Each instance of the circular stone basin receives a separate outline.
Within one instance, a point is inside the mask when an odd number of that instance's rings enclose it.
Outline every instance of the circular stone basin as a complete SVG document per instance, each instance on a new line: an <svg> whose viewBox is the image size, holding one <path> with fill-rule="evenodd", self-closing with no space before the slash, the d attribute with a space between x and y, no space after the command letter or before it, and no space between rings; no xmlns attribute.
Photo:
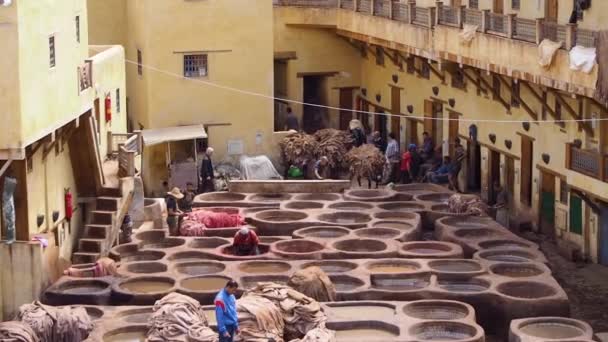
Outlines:
<svg viewBox="0 0 608 342"><path fill-rule="evenodd" d="M552 296L556 294L556 290L552 287L542 283L536 282L516 281L511 282L503 283L497 287L497 291L502 294L508 296L516 298L525 299L537 299L544 298Z"/></svg>
<svg viewBox="0 0 608 342"><path fill-rule="evenodd" d="M261 275L257 276L246 276L241 278L242 283L244 289L250 289L256 287L259 283L264 282L271 282L284 285L288 285L289 277L285 275Z"/></svg>
<svg viewBox="0 0 608 342"><path fill-rule="evenodd" d="M181 251L183 252L178 252L171 255L167 258L171 261L182 262L199 261L207 259L209 259L209 255L206 253L195 251Z"/></svg>
<svg viewBox="0 0 608 342"><path fill-rule="evenodd" d="M398 335L399 337L400 329L396 326L384 322L374 321L365 321L361 322L335 323L328 323L327 326L330 329L335 331L335 341L390 341L395 340Z"/></svg>
<svg viewBox="0 0 608 342"><path fill-rule="evenodd" d="M320 209L324 207L324 204L319 202L307 201L292 201L286 203L285 206L286 209L303 210Z"/></svg>
<svg viewBox="0 0 608 342"><path fill-rule="evenodd" d="M419 290L428 287L430 283L430 275L426 274L420 275L411 275L405 276L401 274L372 274L370 278L372 288L388 291L406 291Z"/></svg>
<svg viewBox="0 0 608 342"><path fill-rule="evenodd" d="M431 206L431 211L435 212L444 213L449 213L449 208L447 204L436 204ZM455 213L454 215L456 215Z"/></svg>
<svg viewBox="0 0 608 342"><path fill-rule="evenodd" d="M129 326L113 330L103 335L103 342L143 342L147 339L148 327L146 326Z"/></svg>
<svg viewBox="0 0 608 342"><path fill-rule="evenodd" d="M268 211L263 211L256 214L255 217L259 220L263 221L276 222L284 222L299 221L304 219L309 216L305 213L296 211L280 210L266 210Z"/></svg>
<svg viewBox="0 0 608 342"><path fill-rule="evenodd" d="M490 287L490 283L484 280L478 279L439 279L438 284L441 289L451 292L464 293L471 293L482 292L486 290Z"/></svg>
<svg viewBox="0 0 608 342"><path fill-rule="evenodd" d="M91 320L97 320L103 317L104 315L104 311L98 308L89 306L86 306L84 307L87 313ZM79 307L77 306L76 306L74 307Z"/></svg>
<svg viewBox="0 0 608 342"><path fill-rule="evenodd" d="M249 215L257 213L262 211L266 211L269 210L269 207L253 207L249 208L243 208L242 211L243 215Z"/></svg>
<svg viewBox="0 0 608 342"><path fill-rule="evenodd" d="M434 270L438 272L447 273L461 273L478 272L483 270L483 267L477 262L472 260L452 259L448 259L444 260L436 260L429 262L429 267Z"/></svg>
<svg viewBox="0 0 608 342"><path fill-rule="evenodd" d="M163 238L165 239L155 242L148 242L144 241L141 245L142 250L143 249L164 249L171 248L183 245L186 241L184 239L176 238Z"/></svg>
<svg viewBox="0 0 608 342"><path fill-rule="evenodd" d="M220 248L219 253L224 255L228 255L232 257L239 258L249 259L256 256L241 256L235 255L232 243L224 246ZM259 244L258 247L259 251L259 255L263 255L268 253L269 251L269 245L265 244Z"/></svg>
<svg viewBox="0 0 608 342"><path fill-rule="evenodd" d="M352 291L366 284L360 279L355 277L344 275L329 275L329 279L330 278L337 291L341 292L348 291Z"/></svg>
<svg viewBox="0 0 608 342"><path fill-rule="evenodd" d="M466 229L458 229L453 233L458 237L466 239L473 239L486 238L501 235L499 231L493 229L485 228L470 228Z"/></svg>
<svg viewBox="0 0 608 342"><path fill-rule="evenodd" d="M347 235L351 232L348 228L333 226L324 227L326 226L322 226L320 227L311 227L300 229L294 232L293 236L297 238L311 238L332 239L339 238Z"/></svg>
<svg viewBox="0 0 608 342"><path fill-rule="evenodd" d="M148 323L153 312L152 308L141 308L139 309L132 309L120 312L114 318L130 323L140 324L144 324Z"/></svg>
<svg viewBox="0 0 608 342"><path fill-rule="evenodd" d="M186 262L180 263L176 265L176 271L182 274L190 275L194 276L219 273L224 271L226 266L223 263L210 261L196 261L194 262Z"/></svg>
<svg viewBox="0 0 608 342"><path fill-rule="evenodd" d="M389 303L371 302L366 302L356 301L358 302L340 303L331 303L326 305L330 308L325 312L328 312L332 318L332 321L350 321L357 320L357 321L368 320L371 316L376 320L384 321L389 320L394 318L396 313L396 309L395 305Z"/></svg>
<svg viewBox="0 0 608 342"><path fill-rule="evenodd" d="M538 339L545 339L549 340L583 338L589 328L580 322L572 319L553 317L549 317L547 318L535 318L524 321L519 325L520 332L525 335L532 336Z"/></svg>
<svg viewBox="0 0 608 342"><path fill-rule="evenodd" d="M467 216L463 217L459 216L451 216L449 217L445 217L440 219L439 223L455 228L485 228L496 223L491 218L483 217Z"/></svg>
<svg viewBox="0 0 608 342"><path fill-rule="evenodd" d="M285 262L271 261L251 261L238 264L238 268L241 272L253 274L261 274L284 273L291 269L291 265Z"/></svg>
<svg viewBox="0 0 608 342"><path fill-rule="evenodd" d="M359 266L355 263L344 261L313 261L315 262L310 262L302 265L301 267L302 269L310 267L317 267L321 268L324 272L329 273L342 273L347 272L353 270Z"/></svg>
<svg viewBox="0 0 608 342"><path fill-rule="evenodd" d="M537 266L533 264L524 264L520 263L516 264L502 263L491 266L490 271L495 274L507 277L514 278L519 278L532 277L540 275L544 273L542 269Z"/></svg>
<svg viewBox="0 0 608 342"><path fill-rule="evenodd" d="M212 193L208 193L202 194L196 197L195 202L201 202L199 201L210 202L228 202L243 201L247 197L243 194L238 193L222 192L216 192Z"/></svg>
<svg viewBox="0 0 608 342"><path fill-rule="evenodd" d="M395 229L401 231L408 231L414 229L413 225L407 222L385 221L381 221L374 223L373 227L386 228Z"/></svg>
<svg viewBox="0 0 608 342"><path fill-rule="evenodd" d="M197 238L192 240L188 245L188 247L198 249L211 249L224 245L231 243L228 240L216 237L209 237L207 238Z"/></svg>
<svg viewBox="0 0 608 342"><path fill-rule="evenodd" d="M479 247L482 249L487 249L508 248L530 248L533 246L522 241L508 240L490 240L484 241L479 243Z"/></svg>
<svg viewBox="0 0 608 342"><path fill-rule="evenodd" d="M415 318L427 320L458 320L466 318L469 314L469 308L465 305L459 302L435 300L430 300L428 301L419 301L406 304L403 309L403 312L407 315Z"/></svg>
<svg viewBox="0 0 608 342"><path fill-rule="evenodd" d="M249 199L249 201L256 202L278 202L285 201L291 199L291 195L287 194L263 193L262 194L258 194L252 195Z"/></svg>
<svg viewBox="0 0 608 342"><path fill-rule="evenodd" d="M454 249L450 246L440 242L412 242L410 243L406 243L402 246L401 250L407 253L422 255L444 254L445 253L450 252Z"/></svg>
<svg viewBox="0 0 608 342"><path fill-rule="evenodd" d="M318 219L323 222L327 222L335 224L361 224L369 222L371 218L368 214L356 212L349 212L343 211L341 212L329 213L320 215Z"/></svg>
<svg viewBox="0 0 608 342"><path fill-rule="evenodd" d="M383 251L387 249L387 244L379 240L367 239L349 239L336 242L333 245L334 248L340 251L347 252L378 252Z"/></svg>
<svg viewBox="0 0 608 342"><path fill-rule="evenodd" d="M421 194L416 196L416 199L420 201L424 201L440 203L446 203L453 194L451 193L430 193L426 194Z"/></svg>
<svg viewBox="0 0 608 342"><path fill-rule="evenodd" d="M301 201L336 201L341 199L341 196L336 194L328 193L313 193L309 194L301 194L296 196L295 199Z"/></svg>
<svg viewBox="0 0 608 342"><path fill-rule="evenodd" d="M158 262L140 262L138 263L126 264L126 271L133 273L161 273L167 271L167 267L164 263Z"/></svg>
<svg viewBox="0 0 608 342"><path fill-rule="evenodd" d="M434 322L426 322L417 324L410 328L410 334L414 336L416 340L429 341L452 341L467 340L471 339L477 335L477 329L474 327L463 323L451 322L438 321Z"/></svg>
<svg viewBox="0 0 608 342"><path fill-rule="evenodd" d="M138 278L131 278L124 281L119 284L119 288L124 291L136 294L151 294L162 293L170 291L173 287L175 283L173 279L165 277L142 277Z"/></svg>
<svg viewBox="0 0 608 342"><path fill-rule="evenodd" d="M415 212L424 210L425 206L422 204L414 202L394 202L388 203L380 204L378 208L392 212Z"/></svg>
<svg viewBox="0 0 608 342"><path fill-rule="evenodd" d="M391 228L375 227L373 228L366 228L358 229L354 231L355 235L361 238L366 238L387 239L394 239L401 235L402 231L397 229Z"/></svg>
<svg viewBox="0 0 608 342"><path fill-rule="evenodd" d="M350 211L356 211L373 209L375 207L371 204L366 203L362 202L348 201L347 202L343 202L333 203L328 206L329 209L337 210Z"/></svg>
<svg viewBox="0 0 608 342"><path fill-rule="evenodd" d="M372 273L410 273L415 272L421 268L420 264L413 262L396 259L390 260L375 261L370 263L365 267Z"/></svg>
<svg viewBox="0 0 608 342"><path fill-rule="evenodd" d="M437 192L444 188L443 187L428 183L411 183L409 184L402 184L394 186L394 190L398 192L411 193L420 193Z"/></svg>
<svg viewBox="0 0 608 342"><path fill-rule="evenodd" d="M346 192L346 196L352 199L363 200L377 200L388 199L395 195L389 191L381 190L373 190L369 189L367 190L353 190Z"/></svg>
<svg viewBox="0 0 608 342"><path fill-rule="evenodd" d="M389 211L385 212L381 212L374 214L374 217L378 219L393 220L400 220L398 221L407 220L416 220L419 216L418 214L411 212L394 212Z"/></svg>
<svg viewBox="0 0 608 342"><path fill-rule="evenodd" d="M165 253L161 251L139 251L132 254L123 255L121 254L120 260L123 262L149 261L153 261L162 259L165 255Z"/></svg>
<svg viewBox="0 0 608 342"><path fill-rule="evenodd" d="M181 280L179 284L180 287L188 291L197 292L217 292L221 289L225 287L230 278L221 276L195 276L197 277L192 277Z"/></svg>
<svg viewBox="0 0 608 342"><path fill-rule="evenodd" d="M534 255L526 251L517 249L510 249L506 250L491 250L483 251L478 254L480 258L491 261L496 261L516 263L522 263L529 262L535 259Z"/></svg>
<svg viewBox="0 0 608 342"><path fill-rule="evenodd" d="M93 294L101 292L109 288L109 284L103 281L97 280L69 280L56 287L55 291L65 294L74 295L80 295Z"/></svg>
<svg viewBox="0 0 608 342"><path fill-rule="evenodd" d="M318 252L324 249L323 245L317 242L304 240L284 240L273 243L274 248L279 251L285 253L309 253Z"/></svg>
<svg viewBox="0 0 608 342"><path fill-rule="evenodd" d="M146 231L138 233L135 236L136 239L141 240L145 242L156 242L161 241L165 239L165 231L161 230L148 230L150 231Z"/></svg>
<svg viewBox="0 0 608 342"><path fill-rule="evenodd" d="M281 241L287 239L288 239L288 237L276 236L259 236L260 242L266 244L270 244L277 241Z"/></svg>

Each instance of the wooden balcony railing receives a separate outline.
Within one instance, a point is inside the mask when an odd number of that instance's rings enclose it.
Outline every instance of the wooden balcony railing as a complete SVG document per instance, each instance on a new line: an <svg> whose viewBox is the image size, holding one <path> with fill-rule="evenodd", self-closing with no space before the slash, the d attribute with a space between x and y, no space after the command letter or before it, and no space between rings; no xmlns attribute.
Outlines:
<svg viewBox="0 0 608 342"><path fill-rule="evenodd" d="M487 34L494 35L526 42L539 44L544 38L564 42L563 48L568 50L577 45L588 47L597 47L597 32L578 28L576 25L568 24L564 25L539 19L535 20L520 18L513 14L506 15L492 13L488 10L481 10L460 7L444 6L439 2L436 7L418 7L413 2L385 0L274 0L274 4L278 6L286 6L332 8L338 8L355 11L363 14L376 16L432 29L437 25L459 28L464 24L474 25L478 26L478 31Z"/></svg>
<svg viewBox="0 0 608 342"><path fill-rule="evenodd" d="M135 157L141 154L143 149L141 135L141 131L136 131L132 133L122 133L114 134L108 131L108 154L112 154L117 156L118 164L118 177L131 177L135 175Z"/></svg>
<svg viewBox="0 0 608 342"><path fill-rule="evenodd" d="M603 155L595 150L587 150L576 147L576 145L570 143L566 145L566 167L569 169L603 181L608 183L608 155Z"/></svg>

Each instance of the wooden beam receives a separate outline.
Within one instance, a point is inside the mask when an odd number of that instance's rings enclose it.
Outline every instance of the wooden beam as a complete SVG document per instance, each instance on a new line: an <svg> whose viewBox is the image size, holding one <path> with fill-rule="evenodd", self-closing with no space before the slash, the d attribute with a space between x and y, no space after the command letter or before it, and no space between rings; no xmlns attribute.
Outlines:
<svg viewBox="0 0 608 342"><path fill-rule="evenodd" d="M519 94L514 94L512 87L512 84L510 84L504 79L502 75L496 74L495 74L503 84L508 89L511 96L515 98L521 105L530 116L533 120L538 120L538 115L528 106L526 102L522 100Z"/></svg>
<svg viewBox="0 0 608 342"><path fill-rule="evenodd" d="M274 59L277 60L293 60L297 59L297 55L296 51L275 51L274 54Z"/></svg>
<svg viewBox="0 0 608 342"><path fill-rule="evenodd" d="M14 160L10 159L6 161L0 170L0 177L2 177Z"/></svg>
<svg viewBox="0 0 608 342"><path fill-rule="evenodd" d="M416 57L415 55L411 55L414 61L413 66L414 69L416 74L420 76L421 76L421 70L416 67L415 63ZM395 50L400 58L401 58L403 62L408 63L408 57L403 56L399 51Z"/></svg>
<svg viewBox="0 0 608 342"><path fill-rule="evenodd" d="M561 94L553 89L549 88L548 91L554 95L555 97L561 104L570 114L574 119L579 120L583 120L583 116L575 111L570 105L561 95ZM583 121L578 121L578 126L584 130L592 137L594 136L594 132L592 128L589 124L589 122Z"/></svg>
<svg viewBox="0 0 608 342"><path fill-rule="evenodd" d="M442 82L442 84L446 84L445 75L445 73L439 71L434 68L433 64L427 61L422 61L428 64L432 73L436 75Z"/></svg>
<svg viewBox="0 0 608 342"><path fill-rule="evenodd" d="M494 95L495 99L503 105L507 110L508 111L510 111L510 105L503 99L499 93L497 93L493 86L483 77L480 77L479 80L483 83L486 88L490 89L491 93Z"/></svg>
<svg viewBox="0 0 608 342"><path fill-rule="evenodd" d="M475 78L474 78L465 71L467 70L463 68L462 71L463 75L477 87L478 94L480 91L487 95L487 91L486 89L482 87L481 83Z"/></svg>
<svg viewBox="0 0 608 342"><path fill-rule="evenodd" d="M340 73L337 71L322 71L320 72L298 72L297 74L297 78L302 78L308 76L318 76L331 77L335 76Z"/></svg>
<svg viewBox="0 0 608 342"><path fill-rule="evenodd" d="M519 80L520 84L526 87L530 92L533 96L535 98L540 102L543 107L555 120L559 120L556 113L555 112L547 103L540 94L538 94L534 88L527 82L523 80Z"/></svg>
<svg viewBox="0 0 608 342"><path fill-rule="evenodd" d="M392 61L395 66L401 69L403 68L403 67L402 63L399 63L399 60L397 56L393 54L388 53L387 49L380 47L382 49L382 53Z"/></svg>

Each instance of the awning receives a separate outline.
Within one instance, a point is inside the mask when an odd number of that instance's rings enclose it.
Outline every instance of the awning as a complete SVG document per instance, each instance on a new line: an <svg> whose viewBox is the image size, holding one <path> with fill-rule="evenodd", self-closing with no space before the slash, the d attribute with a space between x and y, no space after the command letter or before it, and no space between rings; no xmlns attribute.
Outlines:
<svg viewBox="0 0 608 342"><path fill-rule="evenodd" d="M199 124L200 125L181 126L142 130L143 145L148 146L168 142L207 138L208 137L203 126Z"/></svg>

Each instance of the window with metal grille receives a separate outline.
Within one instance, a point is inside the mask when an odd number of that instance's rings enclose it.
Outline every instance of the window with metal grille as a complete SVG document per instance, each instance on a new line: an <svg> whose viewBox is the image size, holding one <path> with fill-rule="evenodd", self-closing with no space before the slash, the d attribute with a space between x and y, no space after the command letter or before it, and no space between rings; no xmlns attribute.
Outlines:
<svg viewBox="0 0 608 342"><path fill-rule="evenodd" d="M196 55L184 55L184 64L183 66L184 70L184 77L206 77L208 74L208 59L206 54L198 54Z"/></svg>
<svg viewBox="0 0 608 342"><path fill-rule="evenodd" d="M76 16L75 19L76 37L77 42L80 43L81 38L80 35L80 16Z"/></svg>
<svg viewBox="0 0 608 342"><path fill-rule="evenodd" d="M479 7L478 0L469 0L469 8L476 9L480 8Z"/></svg>
<svg viewBox="0 0 608 342"><path fill-rule="evenodd" d="M430 79L430 66L426 61L422 61L421 69L420 71L420 75L421 77L426 79Z"/></svg>
<svg viewBox="0 0 608 342"><path fill-rule="evenodd" d="M120 90L118 87L116 90L116 95L115 93L116 99L115 98L116 106L116 112L119 113L120 113L121 109L120 94Z"/></svg>
<svg viewBox="0 0 608 342"><path fill-rule="evenodd" d="M566 181L562 179L560 181L560 202L563 204L567 205L568 203L568 186Z"/></svg>
<svg viewBox="0 0 608 342"><path fill-rule="evenodd" d="M376 47L376 64L380 66L384 66L384 53L382 48L380 47Z"/></svg>
<svg viewBox="0 0 608 342"><path fill-rule="evenodd" d="M520 9L520 0L512 0L511 6L513 8L511 9L518 10Z"/></svg>
<svg viewBox="0 0 608 342"><path fill-rule="evenodd" d="M55 41L55 36L50 36L49 39L49 58L50 68L52 68L56 66L56 60Z"/></svg>
<svg viewBox="0 0 608 342"><path fill-rule="evenodd" d="M143 60L142 51L138 49L137 52L137 71L139 76L142 76L143 74Z"/></svg>
<svg viewBox="0 0 608 342"><path fill-rule="evenodd" d="M560 120L562 120L562 105L560 101L559 101L556 96L555 101L555 109L554 111L556 116L556 120L558 120L557 125L563 128L565 127L565 122Z"/></svg>
<svg viewBox="0 0 608 342"><path fill-rule="evenodd" d="M512 107L520 107L520 84L514 80L512 80L511 87L512 94L511 99L511 103Z"/></svg>
<svg viewBox="0 0 608 342"><path fill-rule="evenodd" d="M498 76L493 75L492 78L493 84L492 84L494 91L493 95L493 99L496 100L501 96L501 85L500 80L498 77Z"/></svg>
<svg viewBox="0 0 608 342"><path fill-rule="evenodd" d="M408 73L410 74L414 74L416 69L415 68L415 59L411 56L406 59L406 64L407 64L406 68Z"/></svg>
<svg viewBox="0 0 608 342"><path fill-rule="evenodd" d="M451 86L454 88L461 89L465 89L466 87L465 82L464 75L462 70L459 69L451 73Z"/></svg>

